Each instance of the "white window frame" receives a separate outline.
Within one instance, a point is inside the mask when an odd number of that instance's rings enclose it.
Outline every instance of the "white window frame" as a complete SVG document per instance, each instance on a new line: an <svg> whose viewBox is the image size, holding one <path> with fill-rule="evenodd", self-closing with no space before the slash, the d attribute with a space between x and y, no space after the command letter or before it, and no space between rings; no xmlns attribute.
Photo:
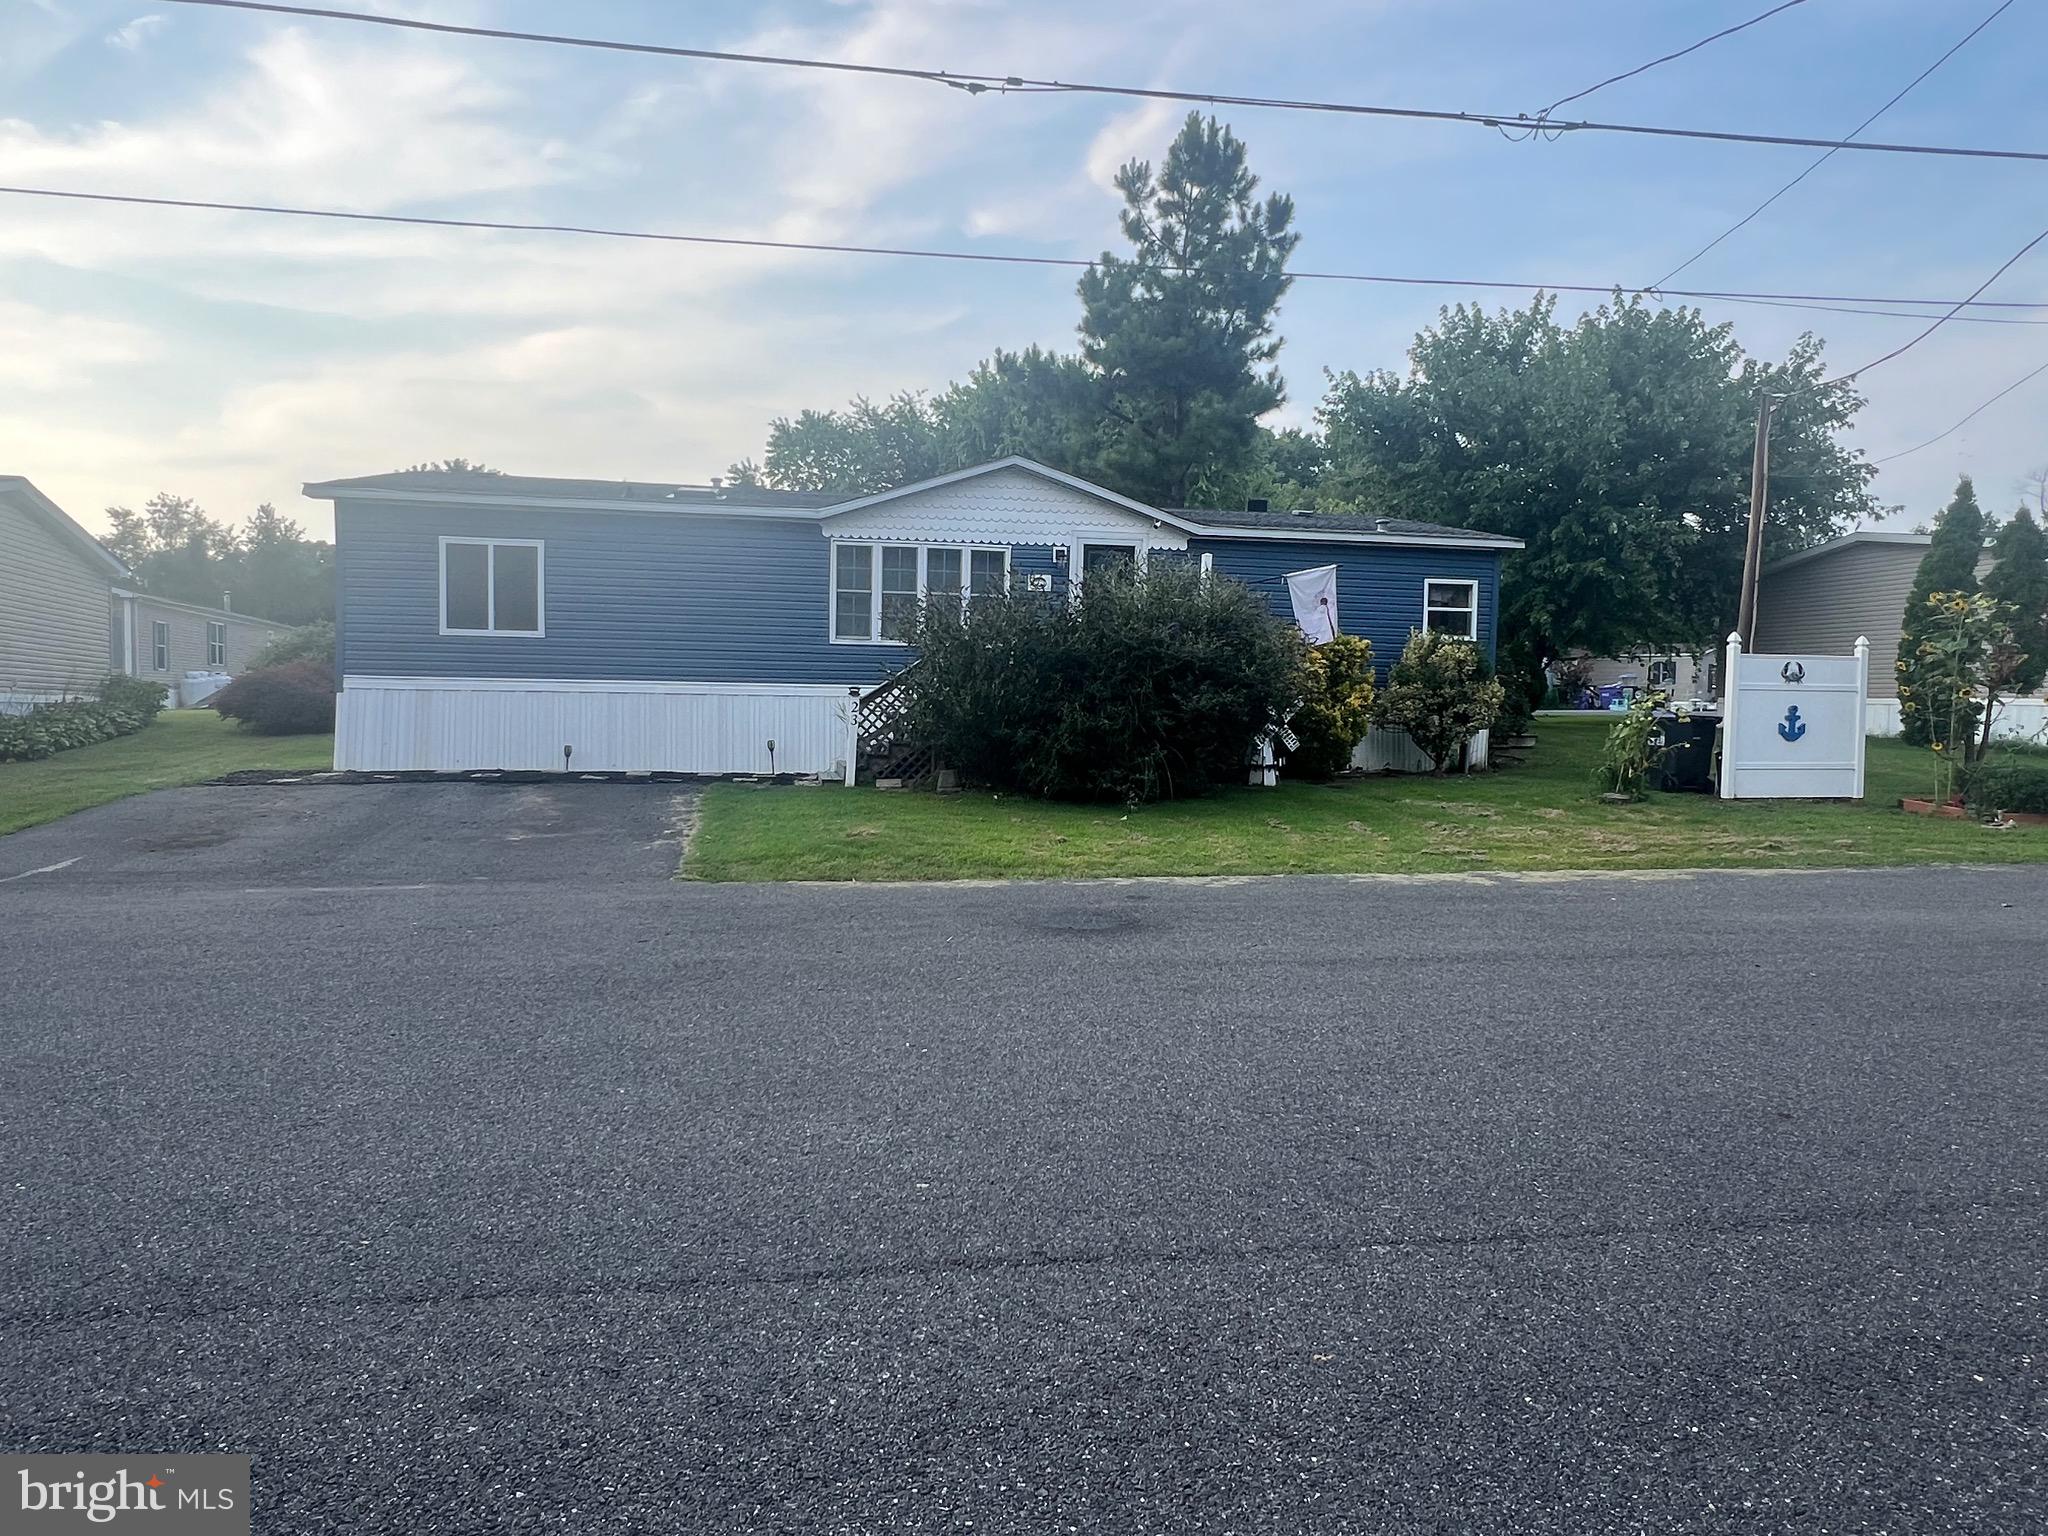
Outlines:
<svg viewBox="0 0 2048 1536"><path fill-rule="evenodd" d="M1425 578L1422 589L1422 605L1423 629L1427 631L1435 629L1430 622L1432 613L1455 613L1463 611L1469 614L1467 632L1461 636L1446 630L1435 630L1439 633L1453 633L1454 637L1476 642L1479 637L1479 583L1476 579L1431 577ZM1430 589L1434 586L1461 586L1471 595L1469 605L1432 605L1429 599Z"/></svg>
<svg viewBox="0 0 2048 1536"><path fill-rule="evenodd" d="M225 622L208 620L206 626L207 666L214 668L224 668L226 664L227 640L227 628Z"/></svg>
<svg viewBox="0 0 2048 1536"><path fill-rule="evenodd" d="M541 638L545 636L546 586L544 540L477 536L441 536L438 541L438 595L439 633L443 636L478 636L512 638ZM533 548L536 552L536 628L530 630L497 628L495 624L495 550L502 546ZM486 566L486 616L491 628L450 628L447 610L447 549L451 545L482 545L488 550Z"/></svg>
<svg viewBox="0 0 2048 1536"><path fill-rule="evenodd" d="M911 641L881 638L882 586L883 548L914 548L917 552L917 599L921 604L928 595L929 555L932 550L958 551L961 555L961 601L964 608L974 597L972 554L989 553L1002 557L1001 583L1007 585L1013 574L1012 546L996 544L959 544L946 541L922 542L906 539L832 539L828 561L828 597L826 617L827 640L834 645L908 647ZM869 638L843 638L837 635L839 548L851 546L871 549L870 627Z"/></svg>
<svg viewBox="0 0 2048 1536"><path fill-rule="evenodd" d="M170 668L170 624L163 620L153 620L151 634L152 672L168 672Z"/></svg>

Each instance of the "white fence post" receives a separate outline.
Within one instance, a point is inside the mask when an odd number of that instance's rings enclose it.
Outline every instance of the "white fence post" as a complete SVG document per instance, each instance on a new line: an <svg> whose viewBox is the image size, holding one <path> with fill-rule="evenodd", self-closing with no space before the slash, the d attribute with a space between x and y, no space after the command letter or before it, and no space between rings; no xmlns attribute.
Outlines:
<svg viewBox="0 0 2048 1536"><path fill-rule="evenodd" d="M846 708L845 758L843 772L843 785L850 788L855 786L859 751L859 737L860 691L857 687L848 689L848 698Z"/></svg>
<svg viewBox="0 0 2048 1536"><path fill-rule="evenodd" d="M1724 658L1723 687L1722 751L1718 795L1724 799L1736 798L1736 728L1739 693L1739 670L1743 647L1740 631L1735 629L1728 634Z"/></svg>
<svg viewBox="0 0 2048 1536"><path fill-rule="evenodd" d="M1868 727L1868 682L1870 646L1867 636L1859 636L1854 648L1858 666L1857 730L1855 737L1855 799L1862 800L1865 795L1865 785Z"/></svg>

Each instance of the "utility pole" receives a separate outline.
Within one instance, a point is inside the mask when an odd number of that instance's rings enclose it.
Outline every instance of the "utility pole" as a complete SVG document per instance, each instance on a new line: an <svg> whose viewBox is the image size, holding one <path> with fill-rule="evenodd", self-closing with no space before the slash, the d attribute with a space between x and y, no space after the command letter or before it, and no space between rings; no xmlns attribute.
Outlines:
<svg viewBox="0 0 2048 1536"><path fill-rule="evenodd" d="M1759 394L1753 456L1750 513L1741 584L1737 627L1745 652L1754 650L1760 564L1768 497L1769 439L1774 406L1770 396Z"/></svg>

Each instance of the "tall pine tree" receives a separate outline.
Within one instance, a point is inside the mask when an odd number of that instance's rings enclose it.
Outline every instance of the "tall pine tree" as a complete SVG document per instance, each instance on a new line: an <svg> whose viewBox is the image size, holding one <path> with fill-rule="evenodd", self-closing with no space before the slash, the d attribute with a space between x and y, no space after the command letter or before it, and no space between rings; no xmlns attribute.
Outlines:
<svg viewBox="0 0 2048 1536"><path fill-rule="evenodd" d="M1951 501L1935 521L1931 543L1918 569L1904 614L1898 664L1902 735L1912 745L1947 744L1952 700L1923 679L1919 649L1934 624L1927 600L1937 592L1977 593L1979 586L1976 574L1987 530L1986 519L1977 502L1972 481L1966 474L1959 481ZM1960 743L1972 743L1977 712L1974 705L1965 712Z"/></svg>
<svg viewBox="0 0 2048 1536"><path fill-rule="evenodd" d="M1300 237L1291 231L1293 201L1277 193L1258 202L1243 143L1215 119L1190 112L1156 179L1150 162L1129 161L1115 178L1126 204L1119 223L1134 252L1128 259L1107 252L1080 281L1082 358L1099 375L1105 392L1103 436L1093 477L1158 506L1181 506L1201 481L1243 473L1256 451L1259 418L1285 401L1284 387L1273 363L1282 345L1272 320L1290 281L1283 270Z"/></svg>
<svg viewBox="0 0 2048 1536"><path fill-rule="evenodd" d="M1993 540L1994 563L1982 582L1984 593L2011 607L2009 644L2000 648L1994 657L1993 692L2010 697L2035 693L2048 681L2048 536L2024 504ZM1992 724L1987 714L1986 729Z"/></svg>

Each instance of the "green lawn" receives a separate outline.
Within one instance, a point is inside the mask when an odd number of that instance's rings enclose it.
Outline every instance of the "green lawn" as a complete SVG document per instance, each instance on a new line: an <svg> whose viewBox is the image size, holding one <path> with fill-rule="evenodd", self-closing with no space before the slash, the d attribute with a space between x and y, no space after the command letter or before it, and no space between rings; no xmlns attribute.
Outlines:
<svg viewBox="0 0 2048 1536"><path fill-rule="evenodd" d="M21 830L94 806L152 790L200 782L232 771L261 768L302 771L332 767L332 734L271 737L247 733L209 710L176 710L164 712L142 732L30 762L0 763L0 835Z"/></svg>
<svg viewBox="0 0 2048 1536"><path fill-rule="evenodd" d="M1418 873L1718 867L1847 867L1939 862L2048 862L2048 828L1995 831L1967 822L1926 820L1896 810L1900 795L1929 793L1928 753L1888 740L1871 740L1864 803L1722 802L1706 796L1658 794L1635 806L1602 804L1590 776L1608 720L1544 718L1538 722L1539 745L1525 766L1468 778L1379 777L1330 786L1289 785L1137 810L1049 804L1016 797L722 784L709 789L683 875L706 880L846 880L1304 873Z"/></svg>

